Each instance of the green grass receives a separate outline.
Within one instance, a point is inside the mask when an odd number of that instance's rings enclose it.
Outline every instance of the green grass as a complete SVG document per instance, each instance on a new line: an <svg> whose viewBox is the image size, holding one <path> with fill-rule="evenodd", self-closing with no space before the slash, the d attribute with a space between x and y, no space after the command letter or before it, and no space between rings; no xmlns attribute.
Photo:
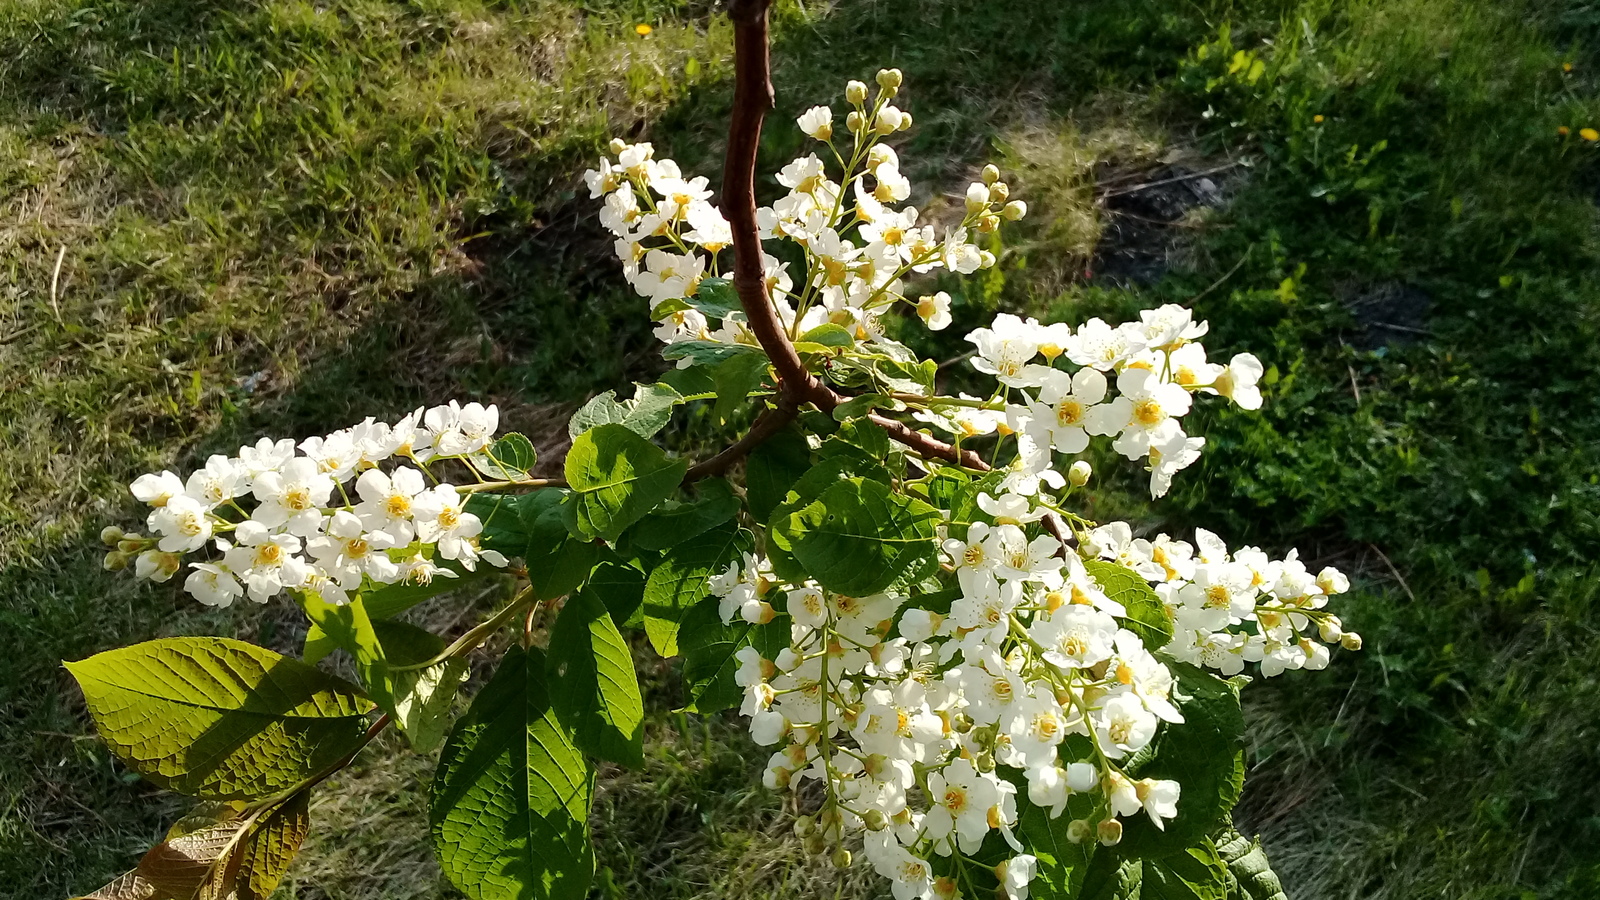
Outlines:
<svg viewBox="0 0 1600 900"><path fill-rule="evenodd" d="M1174 529L1203 523L1231 537L1338 562L1359 574L1347 621L1366 635L1366 651L1246 691L1255 744L1240 824L1261 832L1293 898L1592 897L1600 887L1600 639L1596 635L1594 547L1600 546L1600 262L1595 241L1598 147L1576 133L1600 122L1600 11L1576 0L1129 0L1115 4L865 1L782 5L775 49L780 111L761 149L769 167L801 146L786 117L884 63L901 66L918 127L902 152L917 179L947 191L984 158L1002 156L1036 209L996 276L958 285L957 324L926 349L953 356L963 329L1003 307L1075 319L1200 295L1215 353L1251 348L1274 368L1265 411L1208 417L1209 452L1166 503L1151 507L1108 459L1095 510ZM48 898L91 889L131 863L181 807L118 770L94 740L59 661L162 633L226 633L293 650L296 618L280 608L215 613L98 570L93 533L130 515L121 485L145 468L185 463L259 433L306 434L450 396L500 401L510 421L555 455L571 403L660 369L638 304L623 289L575 176L610 134L643 134L689 166L714 175L727 106L728 34L700 1L561 0L201 4L185 0L18 0L0 11L0 715L0 896ZM816 896L838 885L836 874L797 851L779 800L756 786L761 759L731 721L680 719L672 671L643 657L651 711L646 771L606 773L595 821L609 896ZM426 853L423 761L385 743L315 800L316 832L281 893L290 898L450 897ZM1081 275L1119 214L1094 204L1096 186L1166 160L1197 168L1248 159L1227 204L1168 230L1180 261L1154 283L1121 290ZM1402 332L1373 324L1404 312L1368 300L1402 286L1432 301ZM422 610L432 626L463 628L473 597ZM856 871L841 895L883 893Z"/></svg>

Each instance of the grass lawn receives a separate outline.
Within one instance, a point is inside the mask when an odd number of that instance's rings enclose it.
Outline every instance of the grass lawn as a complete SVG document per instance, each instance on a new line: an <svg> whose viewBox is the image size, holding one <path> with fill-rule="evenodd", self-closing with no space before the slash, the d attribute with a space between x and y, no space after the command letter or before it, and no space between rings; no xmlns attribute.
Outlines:
<svg viewBox="0 0 1600 900"><path fill-rule="evenodd" d="M1600 545L1600 145L1581 130L1600 126L1600 8L1585 0L1033 0L783 0L776 15L778 110L761 150L769 172L801 147L791 116L884 64L900 66L918 125L901 151L926 208L995 156L1036 211L994 274L943 286L957 296L956 324L921 349L954 357L966 330L1003 309L1075 321L1167 302L1193 303L1212 322L1214 354L1250 349L1271 366L1262 414L1212 413L1207 454L1161 506L1140 502L1136 476L1106 459L1094 509L1167 529L1211 526L1229 538L1339 564L1359 576L1345 616L1367 649L1246 691L1253 747L1240 827L1261 834L1291 898L1589 898L1600 889L1600 639L1595 554ZM0 896L34 899L88 892L131 864L182 808L110 761L59 662L160 634L221 633L297 650L297 614L282 608L204 611L176 592L100 572L96 532L133 514L123 486L140 471L192 462L261 434L302 436L452 397L493 401L554 460L575 403L661 369L642 303L627 292L577 176L611 135L644 136L691 169L715 176L729 98L729 33L707 0L261 0L11 0L0 16ZM871 896L884 885L804 857L778 798L759 788L760 759L733 720L684 718L672 666L640 658L650 713L645 771L604 773L595 816L604 897ZM423 791L433 764L383 742L314 801L315 830L280 897L401 900L453 896L429 858ZM430 626L461 631L492 597L466 595L418 609Z"/></svg>

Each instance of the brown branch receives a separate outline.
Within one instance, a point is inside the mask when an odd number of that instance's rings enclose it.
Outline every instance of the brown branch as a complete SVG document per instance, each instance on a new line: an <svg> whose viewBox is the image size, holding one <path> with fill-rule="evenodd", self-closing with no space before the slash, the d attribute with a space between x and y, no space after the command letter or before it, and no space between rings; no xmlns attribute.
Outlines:
<svg viewBox="0 0 1600 900"><path fill-rule="evenodd" d="M780 405L765 411L755 421L748 432L736 442L713 457L695 464L685 474L684 483L691 483L707 477L719 476L762 443L784 428L797 414L797 407L780 399Z"/></svg>
<svg viewBox="0 0 1600 900"><path fill-rule="evenodd" d="M976 453L969 450L959 450L950 444L912 429L904 423L873 412L867 418L875 424L884 429L890 438L910 448L921 456L942 459L970 469L989 472L990 466Z"/></svg>

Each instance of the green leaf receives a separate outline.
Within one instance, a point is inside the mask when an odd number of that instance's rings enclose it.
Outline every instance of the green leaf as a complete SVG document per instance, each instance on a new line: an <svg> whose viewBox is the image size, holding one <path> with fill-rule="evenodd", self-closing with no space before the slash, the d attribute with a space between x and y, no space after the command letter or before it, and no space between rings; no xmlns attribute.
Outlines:
<svg viewBox="0 0 1600 900"><path fill-rule="evenodd" d="M1147 648L1153 652L1165 646L1172 638L1172 621L1164 604L1142 576L1125 566L1105 560L1094 559L1085 561L1086 570L1110 599L1122 605L1127 610L1127 616L1123 621L1124 626L1136 633Z"/></svg>
<svg viewBox="0 0 1600 900"><path fill-rule="evenodd" d="M672 386L665 384L636 384L634 398L626 401L618 401L614 391L605 391L590 400L572 416L569 422L569 436L575 439L581 434L602 425L615 424L624 426L645 438L653 437L670 419L673 408L684 400L683 395Z"/></svg>
<svg viewBox="0 0 1600 900"><path fill-rule="evenodd" d="M661 449L622 425L608 424L599 426L578 436L567 454L565 465L566 478L572 490L565 506L565 522L572 532L587 537L598 537L614 542L624 530L642 518L669 496L682 480L689 464L683 459L669 460Z"/></svg>
<svg viewBox="0 0 1600 900"><path fill-rule="evenodd" d="M634 564L608 560L595 567L584 587L585 592L592 592L604 602L614 622L620 627L642 624L641 610L646 583L646 574Z"/></svg>
<svg viewBox="0 0 1600 900"><path fill-rule="evenodd" d="M717 712L740 704L743 690L734 679L739 665L736 655L740 648L754 644L765 659L774 659L789 642L789 617L781 616L766 625L757 626L740 619L725 624L720 617L720 600L707 598L685 613L680 624L679 647L684 659L683 673L689 696L688 711L704 714Z"/></svg>
<svg viewBox="0 0 1600 900"><path fill-rule="evenodd" d="M1073 900L1140 900L1143 876L1143 865L1140 859L1127 859L1121 853L1105 852L1096 852L1085 876L1082 890Z"/></svg>
<svg viewBox="0 0 1600 900"><path fill-rule="evenodd" d="M370 705L352 686L304 663L243 642L221 638L165 638L114 650L65 665L83 690L98 732L119 759L157 785L179 793L209 799L259 799L279 794L320 773L362 745Z"/></svg>
<svg viewBox="0 0 1600 900"><path fill-rule="evenodd" d="M386 658L385 687L395 721L417 753L429 753L443 740L456 693L470 673L470 662L464 658L454 658L421 669L401 668L419 665L438 656L446 647L445 641L437 635L412 624L379 619L372 623Z"/></svg>
<svg viewBox="0 0 1600 900"><path fill-rule="evenodd" d="M830 485L814 502L790 516L782 527L797 561L825 588L855 597L873 594L906 577L920 577L937 567L937 526L941 520L939 510L915 498L894 493L888 486L873 480L855 478Z"/></svg>
<svg viewBox="0 0 1600 900"><path fill-rule="evenodd" d="M825 323L805 332L796 339L796 343L808 343L833 348L851 348L855 346L855 340L850 330L836 323Z"/></svg>
<svg viewBox="0 0 1600 900"><path fill-rule="evenodd" d="M781 503L792 486L811 467L811 451L805 436L797 427L791 425L757 447L750 455L746 465L746 498L751 514L757 522L769 522L773 510Z"/></svg>
<svg viewBox="0 0 1600 900"><path fill-rule="evenodd" d="M1241 895L1244 900L1287 900L1279 879L1271 867L1259 840L1249 840L1232 828L1227 826L1213 838L1219 856L1227 868L1229 876L1237 887L1236 896Z"/></svg>
<svg viewBox="0 0 1600 900"><path fill-rule="evenodd" d="M702 313L709 319L720 320L725 318L729 313L743 309L736 290L729 279L718 277L707 277L700 281L693 296L685 299L686 303Z"/></svg>
<svg viewBox="0 0 1600 900"><path fill-rule="evenodd" d="M483 473L492 477L507 480L525 479L537 460L536 450L530 440L520 433L512 432L501 437L489 448L486 454L474 458L473 463Z"/></svg>
<svg viewBox="0 0 1600 900"><path fill-rule="evenodd" d="M567 491L552 488L536 491L520 497L516 510L521 533L525 542L518 554L524 559L531 588L540 599L549 600L565 595L582 583L602 555L602 548L590 541L574 536L565 523L564 504L569 495Z"/></svg>
<svg viewBox="0 0 1600 900"><path fill-rule="evenodd" d="M705 341L682 341L668 345L662 352L663 359L672 360L687 358L691 360L693 365L714 365L733 356L744 354L762 354L761 349L747 345Z"/></svg>
<svg viewBox="0 0 1600 900"><path fill-rule="evenodd" d="M586 824L595 775L550 707L542 652L513 646L448 738L434 780L429 815L436 850L444 873L470 900L524 900L531 899L580 900L585 896L595 868Z"/></svg>
<svg viewBox="0 0 1600 900"><path fill-rule="evenodd" d="M392 618L428 599L467 585L483 581L502 573L493 567L481 564L475 571L467 571L454 561L446 560L435 563L443 569L455 573L455 577L439 574L427 583L365 584L362 589L363 602L369 617L375 620ZM485 540L482 545L487 549L498 549ZM522 556L520 548L513 555Z"/></svg>
<svg viewBox="0 0 1600 900"><path fill-rule="evenodd" d="M1141 893L1142 900L1227 900L1227 868L1210 839L1204 838L1197 844L1169 855L1144 860Z"/></svg>
<svg viewBox="0 0 1600 900"><path fill-rule="evenodd" d="M1045 900L1075 897L1082 886L1096 852L1097 843L1092 840L1076 845L1067 839L1067 829L1070 821L1093 812L1093 801L1084 793L1069 798L1069 805L1059 817L1051 818L1048 810L1036 806L1027 800L1027 783L1021 770L1007 769L1007 778L1019 788L1016 799L1018 810L1017 834L1028 852L1036 856L1039 865L1029 895Z"/></svg>
<svg viewBox="0 0 1600 900"><path fill-rule="evenodd" d="M717 399L713 409L713 414L719 422L727 423L752 392L759 388L767 378L768 360L764 354L739 354L731 357L716 365L714 371Z"/></svg>
<svg viewBox="0 0 1600 900"><path fill-rule="evenodd" d="M854 418L865 416L879 408L893 408L897 402L883 394L869 393L856 396L835 407L832 414L837 421L844 422Z"/></svg>
<svg viewBox="0 0 1600 900"><path fill-rule="evenodd" d="M708 580L739 559L741 550L748 546L748 533L741 531L733 521L709 530L695 540L672 547L650 573L644 590L644 621L646 633L656 651L664 657L677 656L679 623L684 613L705 598L709 590Z"/></svg>
<svg viewBox="0 0 1600 900"><path fill-rule="evenodd" d="M1176 780L1182 786L1177 816L1158 831L1144 816L1125 820L1124 836L1118 850L1128 855L1155 856L1176 853L1196 844L1225 820L1242 792L1244 773L1244 721L1236 686L1194 666L1171 660L1163 660L1176 678L1171 698L1186 720L1181 724L1164 724L1159 735L1129 772L1132 777Z"/></svg>
<svg viewBox="0 0 1600 900"><path fill-rule="evenodd" d="M705 479L696 485L701 497L692 503L666 504L640 521L629 533L635 545L647 550L662 550L697 536L709 529L732 519L739 509L739 501L726 479Z"/></svg>
<svg viewBox="0 0 1600 900"><path fill-rule="evenodd" d="M643 711L640 691L629 647L619 632L603 599L587 588L568 600L558 617L550 635L547 675L552 703L561 722L572 728L575 745L592 756L636 768L643 764L642 735Z"/></svg>
<svg viewBox="0 0 1600 900"><path fill-rule="evenodd" d="M361 594L352 595L351 602L342 605L330 604L311 592L297 592L296 597L311 623L304 640L302 658L308 664L315 664L336 649L344 649L360 667L364 678L372 665L383 660L383 653Z"/></svg>

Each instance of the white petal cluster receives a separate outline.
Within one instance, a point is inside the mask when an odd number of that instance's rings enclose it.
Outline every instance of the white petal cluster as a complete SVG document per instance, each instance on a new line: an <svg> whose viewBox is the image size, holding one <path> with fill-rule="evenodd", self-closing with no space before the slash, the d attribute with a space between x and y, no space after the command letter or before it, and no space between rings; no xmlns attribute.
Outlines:
<svg viewBox="0 0 1600 900"><path fill-rule="evenodd" d="M1248 662L1258 663L1260 673L1267 678L1292 669L1320 670L1329 664L1331 644L1359 650L1362 638L1354 632L1345 632L1339 618L1325 609L1330 597L1349 590L1349 579L1331 565L1313 574L1292 550L1283 560L1274 560L1257 547L1243 547L1231 553L1219 536L1198 528L1194 545L1161 534L1152 539L1134 538L1130 525L1112 522L1087 534L1086 550L1134 569L1155 587L1175 625L1175 635L1165 651L1178 659L1219 671L1224 677L1240 673Z"/></svg>
<svg viewBox="0 0 1600 900"><path fill-rule="evenodd" d="M800 130L826 147L789 162L774 177L789 193L756 213L763 240L797 243L805 260L805 272L797 281L774 255L764 254L768 293L793 337L830 322L850 329L858 340L885 343L880 317L897 304L904 304L935 331L951 324L949 294L907 295L905 279L943 269L966 275L995 264L995 257L972 240L1026 214L1026 204L1009 200L1009 188L994 175L969 187L964 217L940 233L920 219L916 208L903 205L913 193L896 152L882 140L911 126L912 116L887 102L897 93L897 70L883 70L878 77L879 93L870 99L867 86L853 81L846 89L848 143L836 142L834 111L816 105L796 119ZM601 222L616 238L615 249L630 285L650 302L658 339L669 344L686 341L753 343L739 311L728 313L717 326L693 303L703 279L723 272L722 251L731 247L731 230L719 210L709 202L711 193L703 176L686 180L675 162L655 159L651 144L613 141L611 154L584 175L592 198L602 201Z"/></svg>
<svg viewBox="0 0 1600 900"><path fill-rule="evenodd" d="M1033 495L1041 484L1057 489L1066 484L1054 455L1083 453L1093 436L1113 437L1112 447L1129 460L1147 460L1151 497L1165 496L1176 473L1197 461L1206 439L1188 435L1180 424L1196 393L1226 396L1244 409L1259 409L1262 400L1258 384L1264 370L1258 359L1249 353L1238 354L1226 365L1210 363L1198 339L1208 331L1208 323L1193 321L1192 312L1175 304L1142 312L1141 321L1112 326L1094 317L1075 330L1065 323L1049 324L1000 313L989 327L973 330L966 338L976 347L970 363L978 371L995 377L1000 385L987 401L964 394L957 398L932 398L913 416L963 440L999 431L1017 437L1018 457L1005 489Z"/></svg>
<svg viewBox="0 0 1600 900"><path fill-rule="evenodd" d="M502 554L478 547L481 520L465 510L466 492L433 476L430 466L445 460L461 460L475 475L488 462L499 418L496 406L452 403L415 411L394 424L369 419L351 428L301 441L264 439L240 448L237 456L214 455L185 479L170 471L142 475L130 486L134 496L151 507L146 524L153 537L116 533L117 549L107 556L107 566L126 565L131 557L138 576L164 582L184 568L184 556L212 545L217 552L210 560L190 562L184 589L204 604L225 607L242 595L262 604L286 589L318 596L326 602L342 604L365 584L415 583L456 574L434 561L452 560L471 571L480 559L498 567L507 564Z"/></svg>

